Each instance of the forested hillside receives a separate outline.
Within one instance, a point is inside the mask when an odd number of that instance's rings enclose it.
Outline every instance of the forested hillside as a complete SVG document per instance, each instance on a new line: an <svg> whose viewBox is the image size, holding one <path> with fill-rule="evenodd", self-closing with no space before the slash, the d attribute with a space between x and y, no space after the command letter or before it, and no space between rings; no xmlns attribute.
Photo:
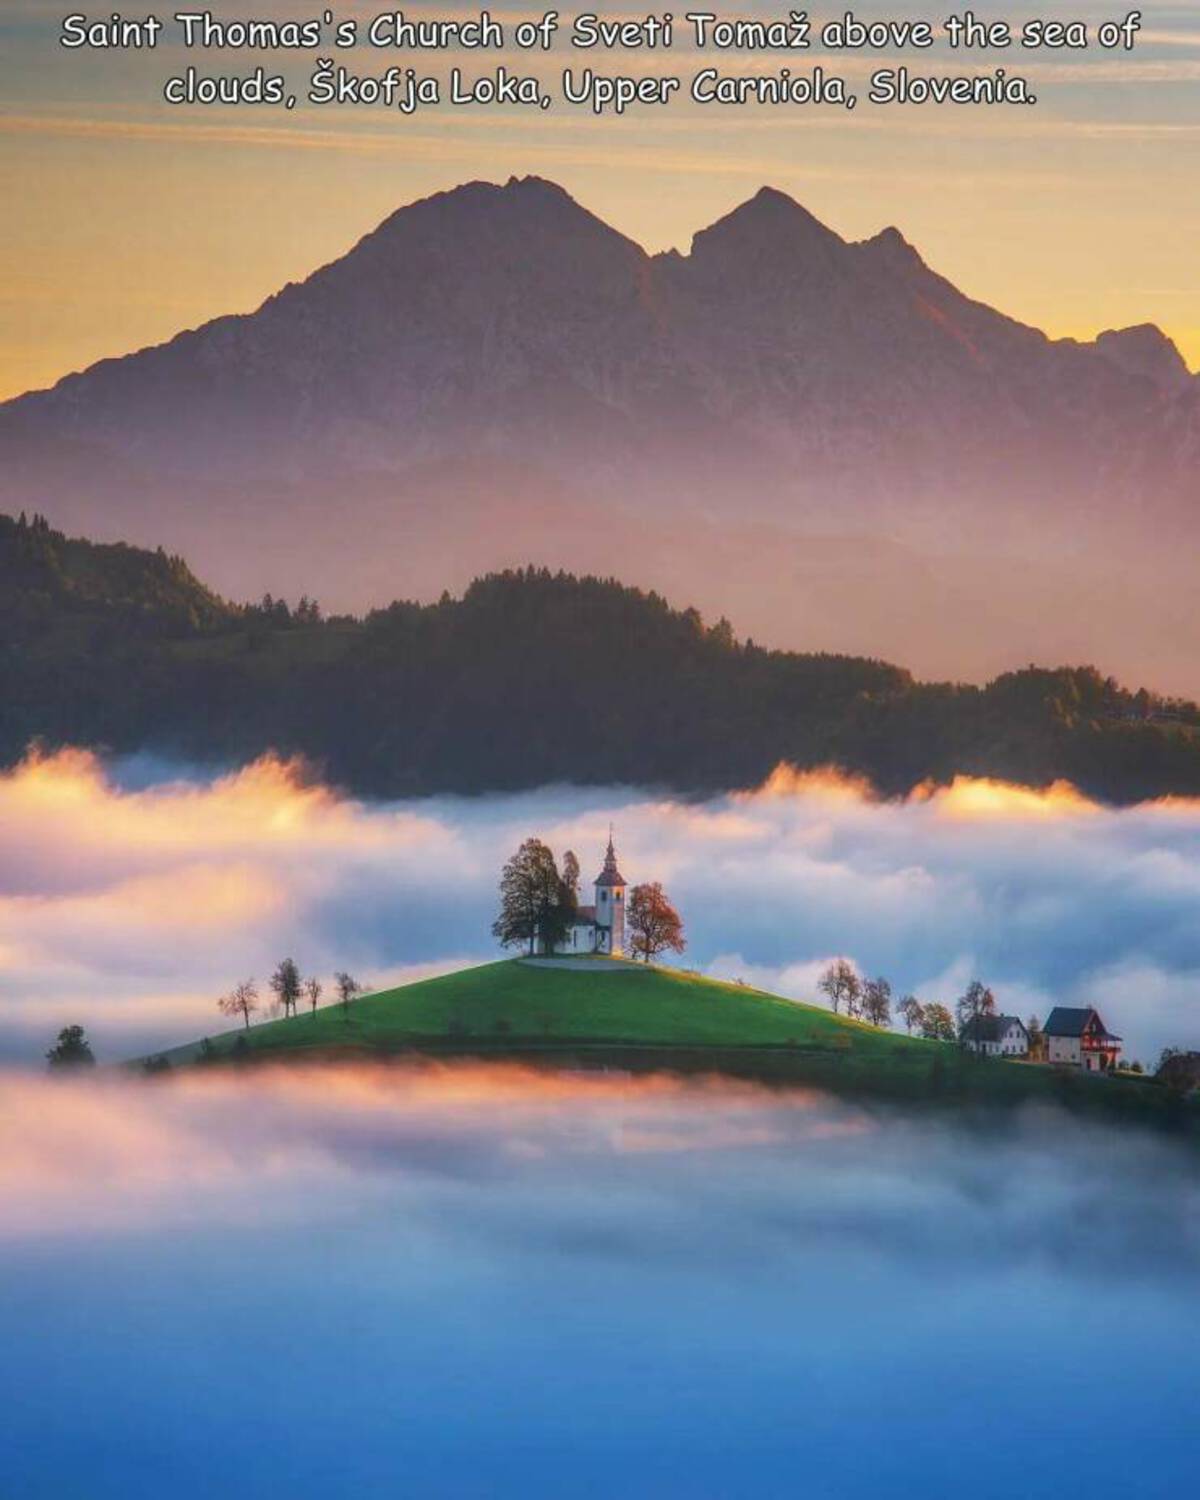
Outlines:
<svg viewBox="0 0 1200 1500"><path fill-rule="evenodd" d="M268 750L306 756L328 777L362 794L393 795L520 788L556 781L658 784L696 792L755 784L782 760L804 767L832 764L867 776L886 794L966 772L1039 784L1066 777L1095 795L1121 801L1171 793L1200 793L1200 711L1124 689L1091 667L1026 669L983 686L918 683L903 669L869 659L768 650L661 598L613 582L531 570L490 576L433 605L398 603L360 619L323 617L312 601L228 605L203 587L179 558L68 539L41 521L0 519L0 755L11 764L35 741L127 752L145 749L207 761L239 761Z"/></svg>

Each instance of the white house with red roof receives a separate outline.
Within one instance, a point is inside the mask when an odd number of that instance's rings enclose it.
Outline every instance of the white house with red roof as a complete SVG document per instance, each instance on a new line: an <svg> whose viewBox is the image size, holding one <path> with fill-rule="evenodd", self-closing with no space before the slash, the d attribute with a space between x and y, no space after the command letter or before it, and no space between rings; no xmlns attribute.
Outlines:
<svg viewBox="0 0 1200 1500"><path fill-rule="evenodd" d="M1075 1066L1087 1071L1106 1072L1116 1067L1121 1050L1121 1038L1108 1032L1098 1012L1093 1007L1054 1007L1043 1029L1046 1042L1046 1057L1049 1064Z"/></svg>

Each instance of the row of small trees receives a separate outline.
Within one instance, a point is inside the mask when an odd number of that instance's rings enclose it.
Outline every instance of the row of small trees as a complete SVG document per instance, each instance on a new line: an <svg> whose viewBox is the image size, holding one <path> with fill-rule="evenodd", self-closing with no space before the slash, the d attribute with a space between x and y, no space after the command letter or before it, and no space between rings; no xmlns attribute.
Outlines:
<svg viewBox="0 0 1200 1500"><path fill-rule="evenodd" d="M994 992L979 980L973 980L955 1003L953 1011L941 1002L923 1001L909 993L894 1004L895 1015L904 1023L907 1032L932 1040L949 1041L962 1040L973 1023L997 1012ZM893 989L887 978L863 979L847 959L839 959L831 963L818 981L818 989L829 1001L832 1010L883 1028L890 1027L893 1017ZM1030 1017L1028 1027L1031 1049L1040 1044L1040 1027L1036 1017Z"/></svg>
<svg viewBox="0 0 1200 1500"><path fill-rule="evenodd" d="M303 999L315 1013L325 988L316 977L303 978L293 958L282 959L267 983L273 996L272 1011L282 1010L285 1016L296 1015ZM46 1053L47 1064L52 1071L86 1068L95 1066L95 1057L83 1027L75 1023L60 1030L55 1043ZM227 1016L241 1020L246 1030L250 1029L251 1017L260 1010L260 996L256 979L250 978L237 984L217 1001L218 1009ZM367 988L346 971L336 973L333 981L338 1001L347 1015L352 1001ZM170 1064L165 1056L148 1058L144 1069L150 1073L166 1070ZM205 1038L209 1051L212 1045Z"/></svg>
<svg viewBox="0 0 1200 1500"><path fill-rule="evenodd" d="M295 961L289 957L281 961L268 981L269 988L274 997L273 1008L281 1009L284 1016L295 1016L303 999L315 1013L325 989L317 977L303 977ZM252 977L237 984L217 1001L218 1008L223 1014L243 1021L245 1029L249 1029L251 1016L260 1009L260 997L256 980ZM364 986L351 975L345 971L335 974L334 983L338 1000L346 1015L353 1000L364 991Z"/></svg>
<svg viewBox="0 0 1200 1500"><path fill-rule="evenodd" d="M500 910L491 930L503 946L525 946L529 954L552 952L564 942L579 910L580 861L572 850L565 851L560 871L553 851L539 838L527 838L503 867L500 883ZM635 885L630 891L624 914L626 934L631 953L648 963L666 951L683 952L686 946L682 920L659 882Z"/></svg>

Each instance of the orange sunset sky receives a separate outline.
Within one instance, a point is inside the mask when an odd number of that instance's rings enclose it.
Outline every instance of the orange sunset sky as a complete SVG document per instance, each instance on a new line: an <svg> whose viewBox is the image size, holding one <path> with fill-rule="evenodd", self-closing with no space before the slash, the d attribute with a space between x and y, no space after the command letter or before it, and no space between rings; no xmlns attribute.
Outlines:
<svg viewBox="0 0 1200 1500"><path fill-rule="evenodd" d="M1142 12L1141 40L1134 51L946 53L698 55L685 43L667 54L578 52L563 35L551 55L461 53L440 58L359 48L335 59L358 73L379 75L393 62L444 75L449 64L487 73L500 62L556 80L563 67L689 74L710 62L729 72L805 71L822 62L864 92L871 69L902 64L925 74L1005 67L1025 75L1040 99L1037 107L701 107L685 102L602 119L557 100L551 110L426 109L411 118L382 108L330 109L302 102L316 54L196 53L172 40L153 52L67 51L57 43L65 6L38 0L0 0L4 69L0 86L0 183L6 208L0 247L0 398L44 385L99 358L153 343L223 312L250 310L272 291L341 253L399 204L467 179L536 173L559 181L584 204L649 249L686 248L692 233L768 183L789 192L848 239L896 224L934 266L971 294L1053 334L1088 337L1105 328L1153 320L1176 339L1193 369L1200 365L1200 190L1200 16L1192 4L1158 4ZM260 62L285 73L302 100L300 107L170 107L161 100L162 81L191 64L207 72L246 73ZM1120 18L1125 8L979 5L983 16ZM321 12L297 0L243 6L215 0L214 16L300 18ZM857 8L863 18L948 14L938 7L869 4ZM388 6L347 2L336 15L370 19ZM786 10L745 4L719 14L780 17ZM443 16L475 12L451 5L409 8L409 15ZM540 7L495 9L505 21L540 14ZM811 11L817 24L843 12L841 7Z"/></svg>

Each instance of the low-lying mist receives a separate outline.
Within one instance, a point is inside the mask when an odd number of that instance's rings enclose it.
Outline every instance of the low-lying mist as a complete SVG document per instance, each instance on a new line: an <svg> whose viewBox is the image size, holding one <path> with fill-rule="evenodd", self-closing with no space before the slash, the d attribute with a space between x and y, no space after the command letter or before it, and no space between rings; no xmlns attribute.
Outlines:
<svg viewBox="0 0 1200 1500"><path fill-rule="evenodd" d="M983 1132L852 1107L810 1092L770 1092L725 1082L568 1075L457 1065L203 1071L157 1079L0 1074L0 1387L5 1413L4 1493L20 1497L261 1494L282 1483L291 1496L469 1496L838 1497L956 1493L967 1471L973 1496L1171 1495L1194 1465L1200 1176L1182 1145L1031 1111ZM1084 1433L1063 1444L1064 1409Z"/></svg>
<svg viewBox="0 0 1200 1500"><path fill-rule="evenodd" d="M582 1260L666 1258L689 1270L778 1262L803 1245L829 1242L886 1260L930 1259L945 1274L1037 1260L1099 1275L1200 1271L1200 1176L1190 1148L1152 1135L1081 1125L1055 1111L1030 1107L1012 1121L959 1129L881 1109L863 1109L810 1089L771 1089L726 1079L540 1070L518 1065L431 1062L418 1064L271 1065L246 1072L207 1069L151 1081L117 1072L43 1078L19 1070L1 1074L0 1242L183 1230L216 1226L298 1231L305 1225L385 1212L456 1240L546 1243Z"/></svg>
<svg viewBox="0 0 1200 1500"><path fill-rule="evenodd" d="M0 778L0 1051L11 1060L35 1060L62 1024L85 1024L103 1061L224 1029L214 1000L239 978L265 977L285 953L319 977L344 967L377 986L495 956L490 930L501 862L530 833L579 854L586 883L596 874L611 821L626 878L662 881L686 918L688 966L813 1000L819 970L837 954L923 998L951 1001L973 976L992 984L1002 1009L1043 1017L1054 1003L1095 1003L1130 1055L1150 1062L1165 1043L1200 1046L1200 804L1178 800L1113 810L1060 786L1043 792L971 780L890 803L833 774L778 773L760 790L692 803L644 791L555 788L514 796L377 804L351 800L270 759L223 775L141 763L105 765L80 751L32 759Z"/></svg>

